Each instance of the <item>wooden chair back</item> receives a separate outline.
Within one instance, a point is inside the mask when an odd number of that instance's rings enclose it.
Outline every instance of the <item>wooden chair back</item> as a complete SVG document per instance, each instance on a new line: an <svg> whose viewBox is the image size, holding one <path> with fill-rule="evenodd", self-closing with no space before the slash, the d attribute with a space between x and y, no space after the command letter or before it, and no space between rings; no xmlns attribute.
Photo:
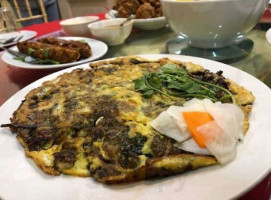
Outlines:
<svg viewBox="0 0 271 200"><path fill-rule="evenodd" d="M16 15L17 17L16 22L18 23L35 19L42 18L44 22L48 22L47 14L45 8L43 1L44 0L35 0L37 1L39 5L41 10L41 14L37 15L32 14L31 5L29 1L30 0L24 0L25 1L25 5L28 13L28 16L27 17L23 17L21 13L20 7L18 3L18 2L22 2L23 0L12 0L13 2L14 7L11 8L16 12ZM1 0L1 6L4 7L8 7L9 5L10 4L6 1L8 0Z"/></svg>
<svg viewBox="0 0 271 200"><path fill-rule="evenodd" d="M105 6L109 8L112 8L114 4L114 0L58 0L58 5L60 13L62 19L70 18L74 17L87 15L104 12L108 12L107 11L104 7Z"/></svg>

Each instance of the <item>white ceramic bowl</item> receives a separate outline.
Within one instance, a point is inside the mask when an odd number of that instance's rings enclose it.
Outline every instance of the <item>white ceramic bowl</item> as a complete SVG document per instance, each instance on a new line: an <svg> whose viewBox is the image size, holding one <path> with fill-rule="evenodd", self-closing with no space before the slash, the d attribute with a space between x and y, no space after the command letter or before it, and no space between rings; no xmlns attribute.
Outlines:
<svg viewBox="0 0 271 200"><path fill-rule="evenodd" d="M133 24L135 28L142 30L157 30L163 28L167 23L165 17L163 16L164 17L159 17L147 19L134 19L134 24ZM108 19L112 19L113 17L108 13L106 13L105 17ZM115 13L117 13L117 11L112 11Z"/></svg>
<svg viewBox="0 0 271 200"><path fill-rule="evenodd" d="M133 20L131 20L123 24L125 25L121 26L118 26L125 20L127 20L124 18L118 18L114 19L109 19L96 22L93 23L88 25L88 27L93 36L98 39L103 41L109 45L113 46L114 45L119 45L123 43L124 43L125 39L130 35L132 28L133 24Z"/></svg>
<svg viewBox="0 0 271 200"><path fill-rule="evenodd" d="M271 44L271 27L266 33L266 37L267 41Z"/></svg>
<svg viewBox="0 0 271 200"><path fill-rule="evenodd" d="M192 46L203 48L220 48L232 44L238 35L246 33L254 27L258 23L268 4L269 0L211 0L189 1L161 0L164 13L170 26L176 33L189 38Z"/></svg>
<svg viewBox="0 0 271 200"><path fill-rule="evenodd" d="M99 20L99 17L97 16L85 16L83 17L77 17L69 19L64 20L60 22L60 24L65 32L69 35L74 36L90 37L91 35L88 29L88 24L92 23Z"/></svg>

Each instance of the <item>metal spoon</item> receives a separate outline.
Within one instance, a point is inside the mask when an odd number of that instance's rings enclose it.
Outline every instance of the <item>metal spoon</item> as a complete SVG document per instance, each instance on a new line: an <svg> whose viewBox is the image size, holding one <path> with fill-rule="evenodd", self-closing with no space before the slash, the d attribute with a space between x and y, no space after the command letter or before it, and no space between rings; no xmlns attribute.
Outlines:
<svg viewBox="0 0 271 200"><path fill-rule="evenodd" d="M17 57L23 57L25 62L28 63L37 61L36 59L32 57L18 51L14 51L14 50L2 47L0 47L2 49L6 51L12 55L16 56Z"/></svg>
<svg viewBox="0 0 271 200"><path fill-rule="evenodd" d="M23 35L19 36L16 40L13 41L18 42L23 38Z"/></svg>
<svg viewBox="0 0 271 200"><path fill-rule="evenodd" d="M2 40L0 40L0 44L4 45L10 43L14 41L17 37L15 36L16 37L12 37L8 39ZM2 41L4 42L1 42Z"/></svg>
<svg viewBox="0 0 271 200"><path fill-rule="evenodd" d="M22 35L18 37L17 36L7 39L4 40L4 39L1 40L0 38L0 44L3 45L8 44L14 42L19 42L23 37L23 35ZM1 42L2 41L4 42Z"/></svg>
<svg viewBox="0 0 271 200"><path fill-rule="evenodd" d="M108 7L104 5L100 6L104 8L108 11L108 15L109 14L111 18L117 18L118 16L118 12L114 10L108 8Z"/></svg>
<svg viewBox="0 0 271 200"><path fill-rule="evenodd" d="M131 14L133 15L131 15L125 20L119 25L122 26L127 22L135 18L135 15Z"/></svg>
<svg viewBox="0 0 271 200"><path fill-rule="evenodd" d="M12 50L4 47L0 46L0 49L4 50L13 55L17 57L27 57L28 55L21 53L22 52Z"/></svg>
<svg viewBox="0 0 271 200"><path fill-rule="evenodd" d="M121 27L126 23L131 20L135 18L135 15L131 14L133 15L131 15L121 23L119 24L106 26L105 28L117 27L120 26Z"/></svg>
<svg viewBox="0 0 271 200"><path fill-rule="evenodd" d="M109 10L108 14L113 18L118 18L118 13L116 12L113 11L115 10Z"/></svg>
<svg viewBox="0 0 271 200"><path fill-rule="evenodd" d="M30 56L25 54L18 51L16 51L6 48L0 46L0 48L6 51L12 55L16 57L22 57L25 63L32 64L57 64L59 63L53 63L53 61L51 60L38 60Z"/></svg>

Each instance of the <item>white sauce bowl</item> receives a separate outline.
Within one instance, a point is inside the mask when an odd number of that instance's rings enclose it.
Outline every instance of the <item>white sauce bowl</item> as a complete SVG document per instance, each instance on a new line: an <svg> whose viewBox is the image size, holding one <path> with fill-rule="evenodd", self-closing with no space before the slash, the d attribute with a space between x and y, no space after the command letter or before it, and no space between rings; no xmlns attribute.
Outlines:
<svg viewBox="0 0 271 200"><path fill-rule="evenodd" d="M91 33L89 31L88 26L89 24L99 20L99 17L97 16L86 16L82 17L78 17L64 20L60 22L60 24L65 32L69 35L74 36L80 36L87 37L91 37Z"/></svg>
<svg viewBox="0 0 271 200"><path fill-rule="evenodd" d="M133 25L133 20L128 21L122 26L119 25L127 18L117 18L115 19L111 19L99 21L88 25L88 27L93 36L98 39L103 41L109 45L113 46L114 45L119 45L123 43L124 43L125 39L130 35Z"/></svg>

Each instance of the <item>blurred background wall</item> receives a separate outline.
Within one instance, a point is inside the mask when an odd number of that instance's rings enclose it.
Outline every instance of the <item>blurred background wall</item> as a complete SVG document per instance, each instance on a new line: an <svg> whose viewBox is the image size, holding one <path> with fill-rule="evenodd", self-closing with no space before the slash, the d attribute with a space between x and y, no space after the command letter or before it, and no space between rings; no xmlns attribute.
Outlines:
<svg viewBox="0 0 271 200"><path fill-rule="evenodd" d="M114 3L114 0L58 0L58 5L60 13L62 19L85 15L95 13L104 12L108 11L102 6L104 6L108 8L112 8Z"/></svg>

